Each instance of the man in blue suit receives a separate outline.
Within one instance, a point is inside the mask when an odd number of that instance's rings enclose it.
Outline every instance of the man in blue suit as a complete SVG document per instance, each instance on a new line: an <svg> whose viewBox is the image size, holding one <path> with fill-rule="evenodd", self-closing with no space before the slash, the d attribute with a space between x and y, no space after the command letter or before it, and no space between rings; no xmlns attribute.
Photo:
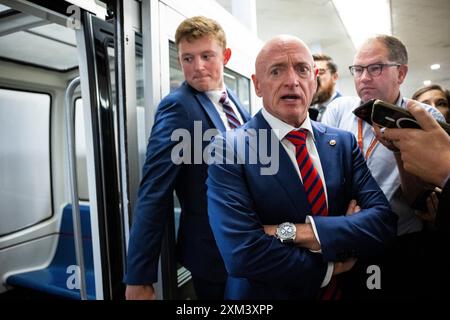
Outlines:
<svg viewBox="0 0 450 320"><path fill-rule="evenodd" d="M385 245L396 234L396 219L384 195L369 172L353 134L309 120L308 108L316 88L317 72L310 51L300 39L285 35L276 37L265 44L256 59L256 73L252 77L257 95L262 97L264 108L246 124L236 130L217 136L210 147L211 163L208 173L208 212L212 229L229 275L225 295L228 299L282 299L313 298L332 299L345 298L345 273L353 268L356 260L384 249Z"/></svg>
<svg viewBox="0 0 450 320"><path fill-rule="evenodd" d="M226 89L223 80L223 70L231 55L230 49L226 47L226 40L224 31L216 21L203 17L195 17L184 20L178 27L175 35L179 59L186 81L177 89L164 98L159 104L147 149L147 157L143 169L143 174L135 209L129 243L126 280L126 299L155 299L153 284L157 281L158 258L160 254L162 237L170 214L173 210L173 191L176 191L181 207L181 215L177 245L179 261L191 272L197 299L223 299L226 276L226 271L208 222L206 198L206 188L207 166L202 160L202 152L209 142L202 139L204 132L210 129L221 131L237 127L249 119L249 115L242 107L233 93ZM178 141L179 133L187 133L190 137L201 141ZM180 143L184 146L181 152L175 152ZM199 151L197 145L203 146Z"/></svg>

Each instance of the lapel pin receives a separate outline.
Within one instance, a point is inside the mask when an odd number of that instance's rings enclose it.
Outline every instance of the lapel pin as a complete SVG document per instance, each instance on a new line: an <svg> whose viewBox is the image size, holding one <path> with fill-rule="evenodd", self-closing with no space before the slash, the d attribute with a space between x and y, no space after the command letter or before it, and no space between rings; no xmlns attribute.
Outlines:
<svg viewBox="0 0 450 320"><path fill-rule="evenodd" d="M333 139L329 141L329 143L331 146L335 146L336 144L336 140Z"/></svg>

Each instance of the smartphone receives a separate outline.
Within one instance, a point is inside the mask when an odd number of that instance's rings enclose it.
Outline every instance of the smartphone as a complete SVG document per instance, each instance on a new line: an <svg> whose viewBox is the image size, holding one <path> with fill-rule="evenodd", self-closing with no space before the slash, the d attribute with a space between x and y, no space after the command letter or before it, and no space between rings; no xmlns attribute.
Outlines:
<svg viewBox="0 0 450 320"><path fill-rule="evenodd" d="M422 129L418 123L408 110L402 108L392 104L385 102L381 100L376 100L373 102L371 118L372 123L376 124L382 127L393 128L411 128ZM449 124L438 121L439 125L450 135L450 126Z"/></svg>
<svg viewBox="0 0 450 320"><path fill-rule="evenodd" d="M373 105L376 99L372 99L368 101L360 105L360 106L353 110L353 112L355 115L371 125L372 125L372 111Z"/></svg>
<svg viewBox="0 0 450 320"><path fill-rule="evenodd" d="M413 128L420 129L420 126L412 115L406 110L395 105L385 102L381 100L375 100L373 104L372 112L371 119L372 117L372 122L382 127L393 128Z"/></svg>

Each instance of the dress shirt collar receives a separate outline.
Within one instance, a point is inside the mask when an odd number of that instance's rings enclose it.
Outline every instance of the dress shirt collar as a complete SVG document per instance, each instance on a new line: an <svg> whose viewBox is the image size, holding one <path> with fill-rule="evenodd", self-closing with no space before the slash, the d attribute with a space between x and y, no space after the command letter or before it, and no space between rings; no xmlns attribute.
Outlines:
<svg viewBox="0 0 450 320"><path fill-rule="evenodd" d="M262 114L265 119L273 130L275 134L280 141L283 140L286 135L293 130L297 130L301 128L306 129L314 140L314 134L312 128L311 122L308 115L306 117L304 121L300 127L296 128L288 124L277 118L271 114L263 107L262 110Z"/></svg>
<svg viewBox="0 0 450 320"><path fill-rule="evenodd" d="M225 89L227 88L223 87L222 90L215 90L205 91L205 93L209 98L209 99L215 103L219 104L220 99L223 92L227 90Z"/></svg>

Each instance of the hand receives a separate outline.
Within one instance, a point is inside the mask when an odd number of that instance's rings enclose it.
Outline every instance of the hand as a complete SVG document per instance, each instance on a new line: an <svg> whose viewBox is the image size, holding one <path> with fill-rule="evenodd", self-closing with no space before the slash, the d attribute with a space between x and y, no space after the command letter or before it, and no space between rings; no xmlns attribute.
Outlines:
<svg viewBox="0 0 450 320"><path fill-rule="evenodd" d="M350 259L340 262L335 262L334 264L333 275L336 275L342 273L347 272L352 269L355 264L357 260L356 258L350 258Z"/></svg>
<svg viewBox="0 0 450 320"><path fill-rule="evenodd" d="M127 285L125 294L126 300L155 300L156 298L155 289L154 291L153 285Z"/></svg>
<svg viewBox="0 0 450 320"><path fill-rule="evenodd" d="M399 150L394 144L392 140L387 139L384 135L385 129L387 128L382 128L375 124L374 124L373 128L375 136L379 142L385 146L388 149L394 152L399 152Z"/></svg>
<svg viewBox="0 0 450 320"><path fill-rule="evenodd" d="M277 225L263 225L264 229L264 231L267 235L274 236L275 236L277 227Z"/></svg>
<svg viewBox="0 0 450 320"><path fill-rule="evenodd" d="M359 205L357 205L357 201L353 199L353 200L350 201L346 214L346 216L350 216L360 211L361 209Z"/></svg>
<svg viewBox="0 0 450 320"><path fill-rule="evenodd" d="M439 205L439 201L436 192L432 192L428 198L427 199L427 207L428 211L424 212L425 211L417 211L416 214L419 218L434 225L436 217L438 205Z"/></svg>
<svg viewBox="0 0 450 320"><path fill-rule="evenodd" d="M399 148L405 170L413 174L426 181L442 188L450 173L450 137L439 125L429 113L420 106L420 104L414 101L408 101L407 108L415 118L423 130L417 129L392 129L386 128L383 134L384 138L388 140L392 140L394 145Z"/></svg>

